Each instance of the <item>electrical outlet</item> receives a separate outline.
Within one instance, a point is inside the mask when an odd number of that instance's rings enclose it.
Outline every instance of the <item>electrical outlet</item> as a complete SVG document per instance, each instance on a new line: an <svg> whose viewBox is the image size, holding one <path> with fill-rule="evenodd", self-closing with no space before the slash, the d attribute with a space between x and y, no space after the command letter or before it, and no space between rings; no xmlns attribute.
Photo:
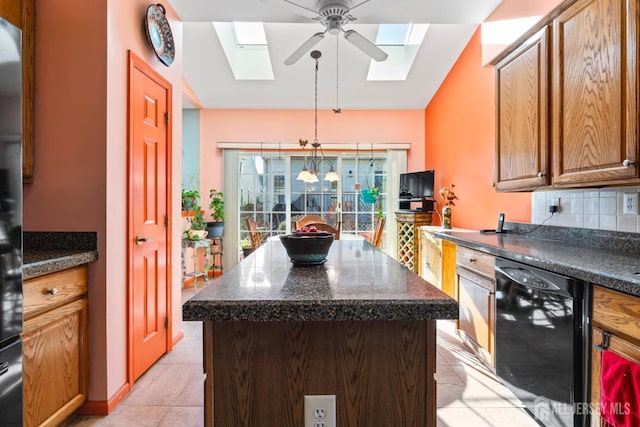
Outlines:
<svg viewBox="0 0 640 427"><path fill-rule="evenodd" d="M336 414L335 395L304 395L304 405L305 427L336 427Z"/></svg>
<svg viewBox="0 0 640 427"><path fill-rule="evenodd" d="M560 198L553 198L550 205L549 206L549 212L551 213L555 213L560 211Z"/></svg>
<svg viewBox="0 0 640 427"><path fill-rule="evenodd" d="M638 215L638 193L623 193L623 214L634 215Z"/></svg>

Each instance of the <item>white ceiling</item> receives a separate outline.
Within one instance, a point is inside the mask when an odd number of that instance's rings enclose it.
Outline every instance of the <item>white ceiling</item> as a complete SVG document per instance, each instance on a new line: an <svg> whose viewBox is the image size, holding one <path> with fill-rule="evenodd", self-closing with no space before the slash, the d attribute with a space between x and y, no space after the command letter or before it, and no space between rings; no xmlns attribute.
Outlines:
<svg viewBox="0 0 640 427"><path fill-rule="evenodd" d="M285 66L283 61L314 33L323 31L324 27L311 19L314 14L280 0L167 0L184 22L183 68L185 78L205 108L282 109L314 109L314 75L315 61L306 53L295 65ZM374 42L379 23L430 23L429 28L406 81L366 81L370 58L345 40L342 35L328 35L313 48L323 53L319 61L318 84L318 109L328 109L338 107L345 109L421 109L425 108L477 28L503 0L371 0L353 9L351 13L357 20L346 25L344 29L353 29ZM213 26L213 21L263 21L275 79L264 81L235 80ZM299 4L315 10L315 0L294 0ZM336 65L336 37L339 37L338 71ZM185 100L185 109L192 104Z"/></svg>

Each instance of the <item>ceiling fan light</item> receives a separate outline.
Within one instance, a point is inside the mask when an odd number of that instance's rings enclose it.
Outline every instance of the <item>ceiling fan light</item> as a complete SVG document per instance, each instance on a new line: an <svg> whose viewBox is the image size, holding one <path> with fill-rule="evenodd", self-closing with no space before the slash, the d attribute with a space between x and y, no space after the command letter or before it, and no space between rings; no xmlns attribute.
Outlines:
<svg viewBox="0 0 640 427"><path fill-rule="evenodd" d="M340 33L341 29L341 23L339 18L335 17L330 17L328 21L327 22L327 32L332 35L336 35Z"/></svg>

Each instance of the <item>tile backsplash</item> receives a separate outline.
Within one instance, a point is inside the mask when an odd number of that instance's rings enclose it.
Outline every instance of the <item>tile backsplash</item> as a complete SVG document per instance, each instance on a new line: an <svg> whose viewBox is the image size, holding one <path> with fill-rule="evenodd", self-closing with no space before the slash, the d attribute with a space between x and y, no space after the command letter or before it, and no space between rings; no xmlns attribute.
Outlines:
<svg viewBox="0 0 640 427"><path fill-rule="evenodd" d="M580 189L545 191L536 191L532 193L532 202L531 223L540 224L573 227L640 233L640 216L636 214L623 214L623 199L625 193L640 193L640 187L631 186L597 189ZM554 199L559 199L559 211L552 216L548 209Z"/></svg>

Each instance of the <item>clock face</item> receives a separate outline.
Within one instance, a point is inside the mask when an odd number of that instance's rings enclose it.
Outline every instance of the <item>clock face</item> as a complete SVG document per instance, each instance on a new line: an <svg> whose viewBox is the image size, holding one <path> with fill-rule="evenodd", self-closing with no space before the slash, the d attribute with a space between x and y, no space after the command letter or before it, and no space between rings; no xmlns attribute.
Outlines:
<svg viewBox="0 0 640 427"><path fill-rule="evenodd" d="M147 36L150 43L160 61L167 66L171 65L175 56L175 47L171 29L168 21L165 15L165 8L160 4L155 5L150 5L147 9L145 20L145 24Z"/></svg>

